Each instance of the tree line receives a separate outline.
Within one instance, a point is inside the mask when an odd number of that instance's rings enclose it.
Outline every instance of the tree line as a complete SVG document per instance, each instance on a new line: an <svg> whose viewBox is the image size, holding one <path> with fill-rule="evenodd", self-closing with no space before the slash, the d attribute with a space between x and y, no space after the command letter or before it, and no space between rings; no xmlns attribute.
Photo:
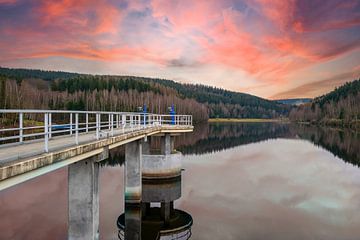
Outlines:
<svg viewBox="0 0 360 240"><path fill-rule="evenodd" d="M302 105L296 108L292 109L289 115L290 120L294 121L298 121L319 123L339 125L358 126L360 118L360 79L345 84L337 88L329 93L316 98L310 103Z"/></svg>
<svg viewBox="0 0 360 240"><path fill-rule="evenodd" d="M113 87L110 91L106 89L101 90L85 91L78 90L73 92L65 91L52 91L50 88L46 89L39 89L28 81L24 80L20 82L8 79L5 82L5 91L1 93L2 104L0 108L29 109L79 110L88 111L127 111L136 112L139 106L147 105L148 112L157 113L168 113L168 107L174 104L177 114L192 114L194 121L206 121L208 117L208 110L206 106L197 102L193 99L181 98L175 95L161 94L150 91L139 92L135 89L123 90L117 90Z"/></svg>
<svg viewBox="0 0 360 240"><path fill-rule="evenodd" d="M170 80L129 76L95 75L62 72L22 69L0 68L0 74L3 80L0 84L4 91L0 89L0 93L3 99L0 103L1 108L23 108L27 107L40 108L82 110L102 110L131 111L144 104L149 105L149 111L165 113L170 105L175 104L177 112L194 115L194 120L204 121L210 118L274 118L287 116L290 109L289 106L247 94L235 92L213 87L196 84L181 84ZM22 102L32 98L32 103L28 101ZM3 96L6 91L7 97Z"/></svg>

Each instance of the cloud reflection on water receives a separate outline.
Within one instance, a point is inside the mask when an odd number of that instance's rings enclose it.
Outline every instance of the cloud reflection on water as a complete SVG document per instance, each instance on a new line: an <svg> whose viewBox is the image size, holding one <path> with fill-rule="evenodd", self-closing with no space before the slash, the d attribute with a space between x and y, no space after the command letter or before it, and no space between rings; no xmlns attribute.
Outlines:
<svg viewBox="0 0 360 240"><path fill-rule="evenodd" d="M211 154L186 156L183 161L186 169L184 178L186 182L184 186L183 197L180 207L191 212L194 218L193 234L201 239L333 239L357 239L360 234L359 196L360 192L360 173L359 169L345 163L328 152L308 142L301 140L276 139L242 146Z"/></svg>

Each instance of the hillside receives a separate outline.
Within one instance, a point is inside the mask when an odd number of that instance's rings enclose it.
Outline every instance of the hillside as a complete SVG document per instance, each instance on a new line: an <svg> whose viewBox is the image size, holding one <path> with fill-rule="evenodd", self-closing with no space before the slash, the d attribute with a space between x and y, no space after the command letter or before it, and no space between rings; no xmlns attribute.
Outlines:
<svg viewBox="0 0 360 240"><path fill-rule="evenodd" d="M290 120L297 121L303 121L339 125L351 125L358 124L360 117L360 79L345 84L326 94L316 98L311 102L307 104L302 105L292 110L289 115Z"/></svg>
<svg viewBox="0 0 360 240"><path fill-rule="evenodd" d="M207 120L208 117L239 118L273 118L287 115L289 111L288 106L247 94L229 91L217 88L202 85L182 84L169 80L128 76L96 75L23 69L0 68L0 75L2 79L0 93L3 100L0 104L0 108L42 108L61 109L133 111L139 106L147 103L149 111L156 112L166 112L169 105L175 104L177 113L192 114L197 121ZM31 102L22 100L32 98Z"/></svg>

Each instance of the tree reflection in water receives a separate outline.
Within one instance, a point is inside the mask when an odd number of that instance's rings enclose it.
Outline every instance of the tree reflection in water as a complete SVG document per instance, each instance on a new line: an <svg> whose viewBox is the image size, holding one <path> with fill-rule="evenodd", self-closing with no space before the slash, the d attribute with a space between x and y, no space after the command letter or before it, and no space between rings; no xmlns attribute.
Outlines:
<svg viewBox="0 0 360 240"><path fill-rule="evenodd" d="M336 156L353 165L360 166L360 153L359 149L360 143L360 133L349 129L339 129L309 125L292 124L284 123L213 123L209 124L207 123L195 127L194 132L185 136L179 136L175 142L176 148L184 154L204 154L227 149L246 144L258 142L270 139L280 138L295 139L303 139L309 141L318 146L323 148L332 153Z"/></svg>
<svg viewBox="0 0 360 240"><path fill-rule="evenodd" d="M277 138L302 139L309 141L318 146L323 148L332 153L336 156L353 165L360 166L360 153L359 149L360 143L360 133L349 129L340 129L307 125L280 123L207 123L195 126L193 133L184 134L177 137L175 144L175 148L185 155L192 154L204 154L224 150L238 146ZM124 149L120 147L110 151L110 156L108 160L101 162L102 165L108 165L112 166L119 165L123 165L125 160ZM159 143L152 141L153 147L156 149Z"/></svg>

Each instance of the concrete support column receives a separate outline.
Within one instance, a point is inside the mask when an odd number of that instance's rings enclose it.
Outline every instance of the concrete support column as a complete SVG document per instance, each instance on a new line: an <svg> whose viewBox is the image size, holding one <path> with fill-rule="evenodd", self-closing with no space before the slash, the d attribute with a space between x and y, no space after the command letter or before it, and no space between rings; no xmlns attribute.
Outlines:
<svg viewBox="0 0 360 240"><path fill-rule="evenodd" d="M142 142L142 154L148 155L150 154L151 144L151 138L152 137L148 136L146 142L144 139Z"/></svg>
<svg viewBox="0 0 360 240"><path fill-rule="evenodd" d="M175 147L175 137L173 136L171 136L170 141L170 153L172 153L174 151Z"/></svg>
<svg viewBox="0 0 360 240"><path fill-rule="evenodd" d="M170 203L172 202L161 202L161 217L164 221L165 225L167 225L169 223L171 211L171 206L174 206Z"/></svg>
<svg viewBox="0 0 360 240"><path fill-rule="evenodd" d="M136 204L129 203L125 203L125 239L128 240L140 240L141 238L141 224L142 216L141 207L140 203Z"/></svg>
<svg viewBox="0 0 360 240"><path fill-rule="evenodd" d="M96 163L94 158L91 158L78 162L68 166L68 215L69 219L68 230L68 239L87 239L91 240L95 239L99 239L99 192L98 187L99 165Z"/></svg>
<svg viewBox="0 0 360 240"><path fill-rule="evenodd" d="M161 155L170 155L173 149L173 144L170 142L174 141L170 139L174 138L169 134L165 134L165 136L162 136L161 139L161 144L160 148L161 152Z"/></svg>
<svg viewBox="0 0 360 240"><path fill-rule="evenodd" d="M142 202L141 204L142 218L144 219L149 212L151 206L150 202Z"/></svg>
<svg viewBox="0 0 360 240"><path fill-rule="evenodd" d="M142 179L142 148L141 139L133 142L127 143L125 147L125 175L124 173L125 181L125 203L141 203Z"/></svg>

